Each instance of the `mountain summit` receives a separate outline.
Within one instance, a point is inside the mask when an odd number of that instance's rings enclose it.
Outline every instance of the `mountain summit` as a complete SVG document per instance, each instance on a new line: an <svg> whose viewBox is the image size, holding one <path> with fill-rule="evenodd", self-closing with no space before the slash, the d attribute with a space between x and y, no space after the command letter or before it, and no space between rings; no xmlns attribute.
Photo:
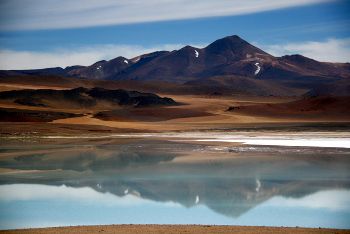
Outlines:
<svg viewBox="0 0 350 234"><path fill-rule="evenodd" d="M219 55L224 57L229 61L236 61L243 60L250 57L254 57L259 55L262 56L271 56L262 50L250 44L246 41L236 35L233 36L229 36L215 41L206 47L205 50L208 54L213 55Z"/></svg>

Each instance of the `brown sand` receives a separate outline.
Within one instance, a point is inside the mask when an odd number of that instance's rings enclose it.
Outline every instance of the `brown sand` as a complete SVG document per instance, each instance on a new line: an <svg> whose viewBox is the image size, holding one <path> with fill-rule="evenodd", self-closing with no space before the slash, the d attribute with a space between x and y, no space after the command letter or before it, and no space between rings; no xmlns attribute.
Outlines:
<svg viewBox="0 0 350 234"><path fill-rule="evenodd" d="M238 124L249 124L253 125L262 124L276 124L287 123L328 122L339 122L335 118L329 119L325 118L321 115L317 118L303 118L303 116L295 116L294 118L290 118L287 116L282 117L278 114L267 116L262 116L237 112L230 112L226 111L229 106L246 105L250 105L263 102L268 103L277 103L285 100L278 98L273 99L271 98L264 100L264 98L257 99L251 98L244 98L236 99L225 97L216 98L196 96L169 96L179 102L186 103L186 105L175 107L167 107L167 109L173 109L182 110L183 113L187 113L195 111L205 113L201 116L181 118L175 118L162 121L147 121L147 119L135 121L129 121L125 119L122 121L111 121L94 118L90 115L79 117L55 120L53 123L98 125L111 127L135 129L143 129L147 131L161 131L192 130L216 128L229 128ZM350 119L340 119L339 121L342 122L350 121Z"/></svg>
<svg viewBox="0 0 350 234"><path fill-rule="evenodd" d="M228 108L232 106L271 105L293 101L293 98L270 97L216 96L186 95L176 95L160 93L159 96L166 96L172 98L183 105L172 107L162 107L140 108L128 110L117 109L101 103L94 107L86 109L71 106L66 103L57 102L51 107L26 106L4 100L0 100L0 107L5 108L14 108L22 110L49 111L53 111L78 114L84 115L79 117L60 119L51 122L53 126L59 124L65 124L75 125L79 128L85 128L84 126L99 126L112 129L127 129L135 131L157 132L183 130L194 130L218 128L231 128L238 124L246 124L254 126L260 124L310 123L327 122L350 122L350 116L340 116L336 118L319 113L311 118L307 115L301 114L289 115L283 115L279 112L275 112L264 115L264 108L250 112L236 111L227 111ZM99 119L93 116L102 111L107 111L107 117ZM15 88L20 89L29 87L17 85ZM43 86L31 86L28 88L43 88ZM11 88L15 84L8 85L4 88ZM58 89L57 85L49 88ZM26 124L31 125L31 123Z"/></svg>
<svg viewBox="0 0 350 234"><path fill-rule="evenodd" d="M255 234L287 234L291 233L296 234L343 234L350 233L350 230L306 228L267 227L239 226L222 226L200 225L109 225L107 226L85 226L65 227L51 228L29 229L5 231L0 231L0 233L4 233L15 234L19 233L30 234L54 234L59 233L63 234L68 233L75 233L79 234L86 233L105 233L107 234L112 233L116 234L141 233L165 233L169 234L188 233L186 234L195 233L205 234L210 233L216 233Z"/></svg>

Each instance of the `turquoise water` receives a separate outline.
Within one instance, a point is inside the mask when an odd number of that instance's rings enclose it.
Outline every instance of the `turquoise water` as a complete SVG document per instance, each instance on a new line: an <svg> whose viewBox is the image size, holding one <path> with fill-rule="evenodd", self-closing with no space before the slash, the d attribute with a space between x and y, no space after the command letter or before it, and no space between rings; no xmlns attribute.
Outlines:
<svg viewBox="0 0 350 234"><path fill-rule="evenodd" d="M240 145L223 145L207 142L190 142L150 138L129 138L114 140L89 140L72 143L52 142L48 144L31 143L15 144L1 144L0 149L0 229L59 226L105 224L212 224L321 227L350 228L350 149L340 148L296 147Z"/></svg>

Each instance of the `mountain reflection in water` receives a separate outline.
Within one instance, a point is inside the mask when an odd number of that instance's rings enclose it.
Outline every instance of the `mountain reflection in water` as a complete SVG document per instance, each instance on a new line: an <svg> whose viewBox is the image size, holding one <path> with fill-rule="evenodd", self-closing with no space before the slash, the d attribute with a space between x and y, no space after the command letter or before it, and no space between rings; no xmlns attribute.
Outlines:
<svg viewBox="0 0 350 234"><path fill-rule="evenodd" d="M343 219L349 219L350 207L344 203L350 203L348 198L350 185L350 150L334 148L323 149L300 147L235 146L215 146L205 143L197 143L173 142L164 140L134 139L122 144L114 143L65 144L28 146L1 146L0 205L2 212L7 211L9 202L33 200L39 201L51 198L55 201L73 196L79 200L89 195L95 203L104 202L123 204L126 211L131 203L143 201L161 203L167 205L171 204L192 209L203 206L234 221L257 207L266 204L284 204L284 206L296 207L302 203L304 207L315 208L327 208L342 207L340 219L336 222L327 224L331 227L348 227ZM323 205L311 204L316 198L323 199ZM1 228L8 227L20 227L0 222ZM308 226L320 225L310 222L303 225ZM253 220L250 224L243 222L237 224L251 225L255 224ZM129 220L128 223L142 223L135 220ZM267 220L260 225L271 225ZM69 225L72 223L63 223L59 225ZM158 220L146 222L158 223ZM192 223L199 223L194 218ZM77 224L92 224L83 222ZM212 224L217 224L214 219ZM323 194L329 194L329 198ZM191 219L185 222L191 223ZM286 226L291 224L286 222Z"/></svg>

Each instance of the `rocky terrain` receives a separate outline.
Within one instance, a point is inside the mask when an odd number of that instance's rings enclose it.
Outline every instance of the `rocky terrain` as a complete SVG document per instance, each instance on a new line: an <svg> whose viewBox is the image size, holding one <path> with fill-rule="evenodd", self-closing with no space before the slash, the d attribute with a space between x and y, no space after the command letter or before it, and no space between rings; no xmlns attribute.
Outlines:
<svg viewBox="0 0 350 234"><path fill-rule="evenodd" d="M150 93L143 93L135 91L128 91L120 89L116 90L111 90L100 88L89 89L80 87L80 88L65 90L40 89L36 90L26 89L0 92L0 99L3 100L13 101L15 103L28 106L55 107L60 106L62 107L62 103L66 103L70 106L85 107L91 107L96 106L100 102L107 102L112 105L140 107L153 106L159 106L176 105L177 103L170 98L162 98L157 95Z"/></svg>

